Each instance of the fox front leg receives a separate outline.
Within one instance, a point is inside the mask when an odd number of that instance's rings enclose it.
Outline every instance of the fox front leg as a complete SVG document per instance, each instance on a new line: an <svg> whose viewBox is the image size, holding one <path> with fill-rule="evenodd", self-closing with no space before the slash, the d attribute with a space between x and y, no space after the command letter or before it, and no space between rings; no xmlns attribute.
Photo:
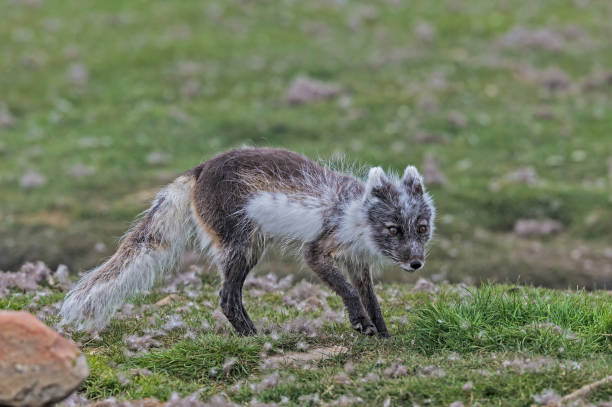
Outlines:
<svg viewBox="0 0 612 407"><path fill-rule="evenodd" d="M376 327L380 337L389 338L390 336L385 323L374 288L370 267L365 265L360 265L350 264L348 267L348 272L351 278L352 283L358 290L362 303L370 318Z"/></svg>
<svg viewBox="0 0 612 407"><path fill-rule="evenodd" d="M345 278L336 265L330 254L325 252L316 242L307 245L305 252L305 259L310 268L329 286L341 297L347 310L352 328L359 332L368 335L373 335L377 333L376 327L367 315L359 297L359 293Z"/></svg>

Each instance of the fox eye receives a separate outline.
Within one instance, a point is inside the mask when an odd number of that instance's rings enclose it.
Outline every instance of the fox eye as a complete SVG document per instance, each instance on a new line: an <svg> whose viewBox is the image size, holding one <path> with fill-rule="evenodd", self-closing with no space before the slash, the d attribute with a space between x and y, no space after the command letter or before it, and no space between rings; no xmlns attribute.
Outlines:
<svg viewBox="0 0 612 407"><path fill-rule="evenodd" d="M424 234L427 233L428 229L427 225L419 225L418 227L418 231L420 234Z"/></svg>
<svg viewBox="0 0 612 407"><path fill-rule="evenodd" d="M388 228L389 234L393 236L397 235L399 231L397 227L393 226L389 226Z"/></svg>

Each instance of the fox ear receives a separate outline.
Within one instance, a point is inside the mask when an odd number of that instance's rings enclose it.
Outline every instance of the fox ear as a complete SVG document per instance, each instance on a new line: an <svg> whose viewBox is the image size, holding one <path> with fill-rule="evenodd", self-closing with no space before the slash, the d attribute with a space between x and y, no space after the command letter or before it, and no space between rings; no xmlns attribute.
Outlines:
<svg viewBox="0 0 612 407"><path fill-rule="evenodd" d="M408 189L408 191L416 195L423 195L424 191L423 178L419 172L416 167L410 165L406 167L403 175L402 180L403 185Z"/></svg>
<svg viewBox="0 0 612 407"><path fill-rule="evenodd" d="M381 187L386 183L388 183L387 177L381 167L374 167L369 170L368 177L366 183L366 195L369 195L373 191Z"/></svg>

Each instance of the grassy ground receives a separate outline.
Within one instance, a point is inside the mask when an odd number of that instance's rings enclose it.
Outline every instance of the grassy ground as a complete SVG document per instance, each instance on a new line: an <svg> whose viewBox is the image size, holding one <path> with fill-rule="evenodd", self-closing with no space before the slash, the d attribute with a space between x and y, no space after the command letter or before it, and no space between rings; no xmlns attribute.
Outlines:
<svg viewBox="0 0 612 407"><path fill-rule="evenodd" d="M609 292L562 291L505 285L473 287L445 285L382 285L377 288L384 314L393 337L387 340L361 336L352 331L343 313L340 300L319 286L304 282L293 285L267 277L252 278L247 284L245 303L261 334L248 338L237 337L216 308L218 280L214 273L201 273L198 267L195 274L186 273L166 283L170 289L135 298L99 336L73 334L88 358L91 374L79 391L92 400L112 397L134 399L152 397L165 400L175 391L184 396L199 390L203 400L223 392L232 401L239 404L278 403L285 405L416 405L447 406L457 401L476 406L524 406L533 404L549 391L562 396L612 373L612 309ZM37 314L51 324L56 322L55 310L63 294L57 290L42 289L46 294L12 294L0 300L1 309L25 309ZM327 357L286 364L273 360L281 355L306 358L319 348L325 348ZM587 400L594 403L612 399L612 386L598 388Z"/></svg>
<svg viewBox="0 0 612 407"><path fill-rule="evenodd" d="M179 173L220 151L245 144L287 147L315 157L329 158L340 152L349 161L401 170L408 162L421 166L427 154L434 156L448 182L431 188L440 210L439 232L425 272L437 279L523 281L564 288L569 286L606 287L612 282L610 238L612 226L609 128L612 124L609 71L612 63L612 3L603 1L506 2L472 1L289 2L195 1L35 1L13 0L0 3L0 197L0 269L14 269L26 259L42 259L54 265L64 262L77 271L89 267L109 255L132 218L146 207L155 190ZM331 100L295 106L284 102L290 83L298 74L337 84L342 92ZM550 237L518 238L511 231L520 218L551 218L562 223L563 231ZM405 274L397 274L395 281L411 281Z"/></svg>

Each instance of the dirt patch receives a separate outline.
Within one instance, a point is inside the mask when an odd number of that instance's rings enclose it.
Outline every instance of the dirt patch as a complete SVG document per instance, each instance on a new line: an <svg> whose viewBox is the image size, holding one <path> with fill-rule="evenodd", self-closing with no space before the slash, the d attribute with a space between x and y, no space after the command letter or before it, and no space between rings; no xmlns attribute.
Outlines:
<svg viewBox="0 0 612 407"><path fill-rule="evenodd" d="M331 358L341 354L345 354L348 350L348 348L343 346L338 345L336 346L314 348L306 352L290 352L279 355L270 356L269 359L273 364L295 364L313 362Z"/></svg>
<svg viewBox="0 0 612 407"><path fill-rule="evenodd" d="M19 220L21 224L29 226L42 225L47 225L52 226L58 228L67 228L70 224L70 220L69 216L64 213L57 211L45 211L19 217Z"/></svg>
<svg viewBox="0 0 612 407"><path fill-rule="evenodd" d="M158 186L154 188L144 189L131 194L127 195L123 197L119 200L118 205L122 206L127 205L137 205L142 206L151 203L160 189Z"/></svg>

